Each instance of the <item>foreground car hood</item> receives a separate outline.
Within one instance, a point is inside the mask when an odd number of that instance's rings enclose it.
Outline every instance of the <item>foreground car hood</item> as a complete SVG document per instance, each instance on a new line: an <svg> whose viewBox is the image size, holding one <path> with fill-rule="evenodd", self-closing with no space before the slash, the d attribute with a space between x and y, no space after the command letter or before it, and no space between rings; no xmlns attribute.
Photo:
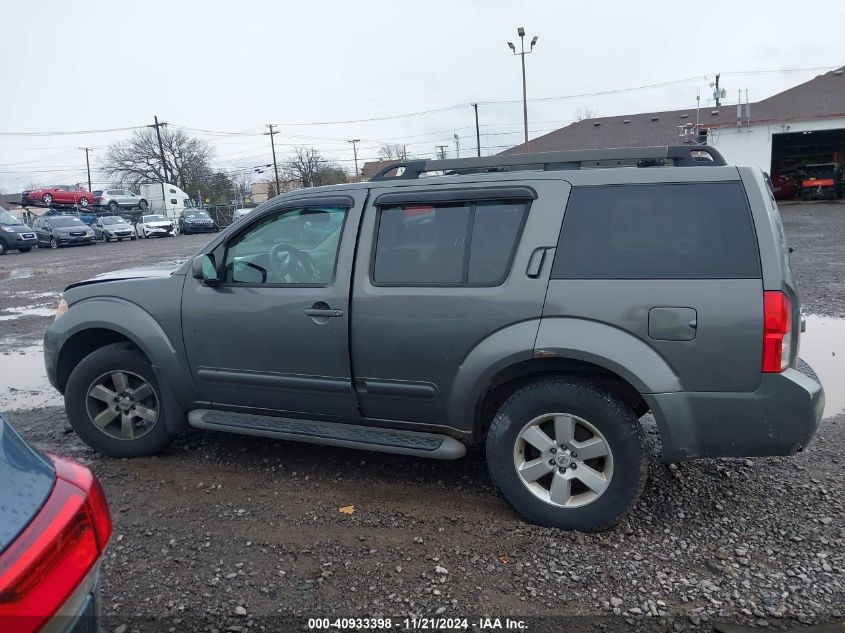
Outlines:
<svg viewBox="0 0 845 633"><path fill-rule="evenodd" d="M185 262L171 262L167 263L115 271L100 274L90 279L74 283L68 286L67 289L92 284L111 281L146 278L161 278L168 277L180 267Z"/></svg>
<svg viewBox="0 0 845 633"><path fill-rule="evenodd" d="M3 229L12 229L16 233L31 233L34 231L27 225L3 225Z"/></svg>
<svg viewBox="0 0 845 633"><path fill-rule="evenodd" d="M145 226L149 227L160 228L167 228L173 225L171 221L157 221L153 222L145 223Z"/></svg>

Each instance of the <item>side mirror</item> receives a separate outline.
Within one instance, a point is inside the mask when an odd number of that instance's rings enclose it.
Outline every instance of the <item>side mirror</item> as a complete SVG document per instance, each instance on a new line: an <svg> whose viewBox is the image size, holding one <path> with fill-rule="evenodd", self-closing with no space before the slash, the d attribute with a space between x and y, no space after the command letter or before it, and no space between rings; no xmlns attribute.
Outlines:
<svg viewBox="0 0 845 633"><path fill-rule="evenodd" d="M211 286L219 283L219 279L213 255L209 254L205 254L195 258L192 262L192 276L196 279L202 280L203 284Z"/></svg>

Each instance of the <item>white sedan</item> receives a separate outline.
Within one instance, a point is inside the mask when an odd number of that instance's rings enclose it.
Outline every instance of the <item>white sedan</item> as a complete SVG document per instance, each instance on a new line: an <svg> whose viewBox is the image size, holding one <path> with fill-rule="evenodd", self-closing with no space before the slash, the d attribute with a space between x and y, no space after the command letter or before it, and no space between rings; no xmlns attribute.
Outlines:
<svg viewBox="0 0 845 633"><path fill-rule="evenodd" d="M173 221L161 215L142 215L136 225L136 230L138 237L143 238L172 236L174 232L174 226Z"/></svg>

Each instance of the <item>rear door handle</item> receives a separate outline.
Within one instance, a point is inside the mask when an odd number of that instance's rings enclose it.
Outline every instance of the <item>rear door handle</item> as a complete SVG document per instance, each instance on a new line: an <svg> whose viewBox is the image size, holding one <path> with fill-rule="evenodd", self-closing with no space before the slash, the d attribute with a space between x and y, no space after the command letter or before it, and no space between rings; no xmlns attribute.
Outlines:
<svg viewBox="0 0 845 633"><path fill-rule="evenodd" d="M552 247L539 247L534 250L531 255L529 261L526 271L526 275L530 278L538 278L542 270L545 258L546 250Z"/></svg>
<svg viewBox="0 0 845 633"><path fill-rule="evenodd" d="M304 310L304 315L311 317L339 317L343 316L343 311L339 309L323 308L308 308Z"/></svg>

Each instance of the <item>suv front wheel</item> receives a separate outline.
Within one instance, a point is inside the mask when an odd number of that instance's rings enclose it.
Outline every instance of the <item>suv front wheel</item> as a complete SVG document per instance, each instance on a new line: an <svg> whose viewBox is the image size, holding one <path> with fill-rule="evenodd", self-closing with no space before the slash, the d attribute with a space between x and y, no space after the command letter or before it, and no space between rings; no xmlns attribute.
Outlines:
<svg viewBox="0 0 845 633"><path fill-rule="evenodd" d="M572 530L597 531L609 526L632 507L640 495L646 481L648 462L643 432L633 411L615 394L590 381L574 378L547 378L530 384L516 391L505 403L494 418L487 436L486 455L491 478L509 503L523 516L538 524Z"/></svg>
<svg viewBox="0 0 845 633"><path fill-rule="evenodd" d="M96 350L82 360L71 373L65 389L65 408L72 427L85 443L104 454L120 457L134 457L154 454L165 448L172 438L163 418L162 398L152 367L144 355L128 344L116 343Z"/></svg>

